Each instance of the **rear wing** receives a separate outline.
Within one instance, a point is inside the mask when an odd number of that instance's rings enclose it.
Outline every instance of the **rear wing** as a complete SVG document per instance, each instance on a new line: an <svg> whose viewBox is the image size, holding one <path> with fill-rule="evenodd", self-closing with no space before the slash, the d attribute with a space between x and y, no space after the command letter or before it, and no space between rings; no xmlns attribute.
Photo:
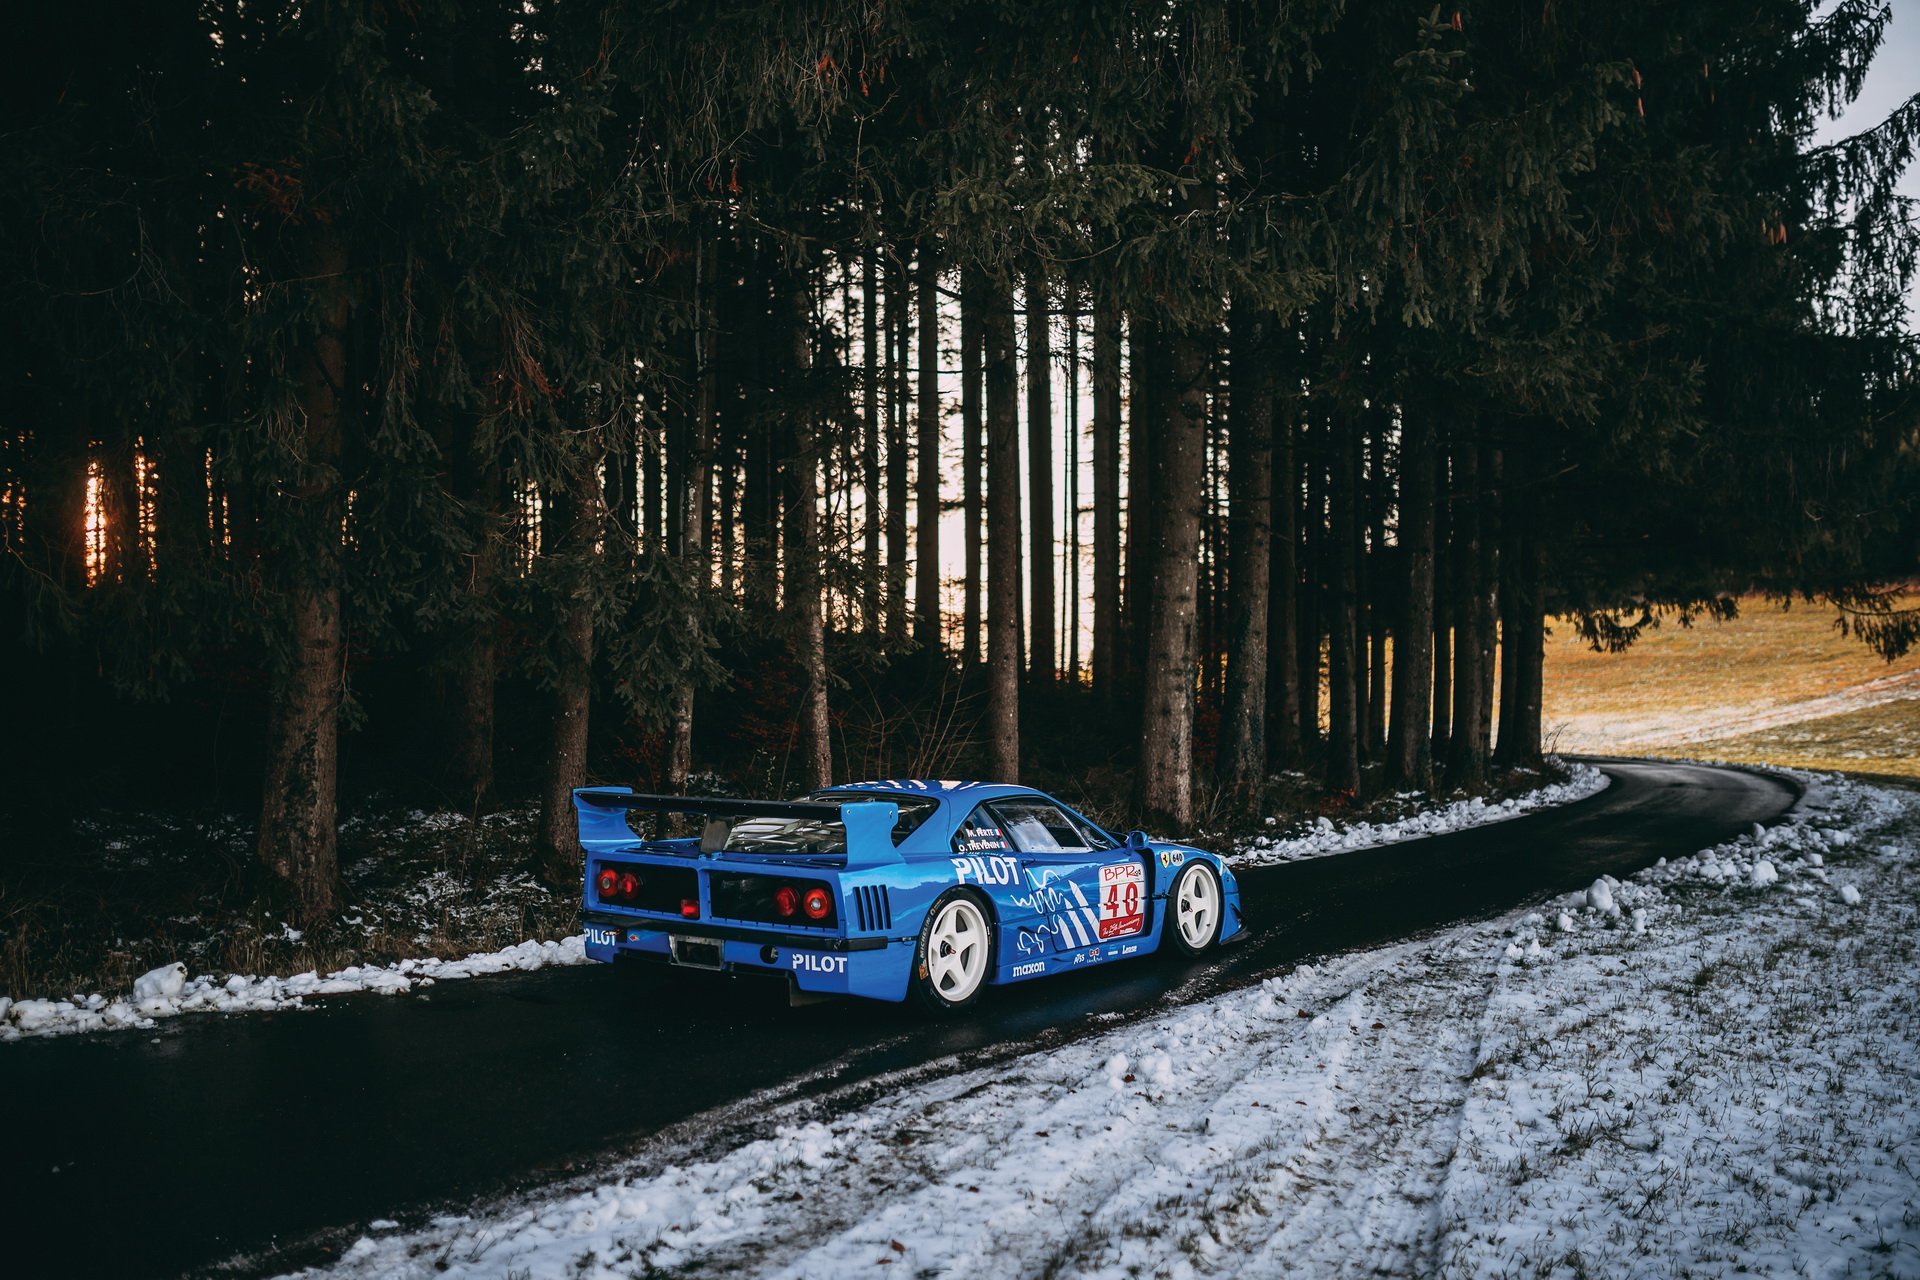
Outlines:
<svg viewBox="0 0 1920 1280"><path fill-rule="evenodd" d="M588 787L573 791L581 844L590 853L633 845L639 838L626 822L627 811L639 811L707 818L699 844L703 854L723 851L738 819L800 819L839 825L845 832L846 866L850 869L901 862L891 835L898 820L898 804L880 799L840 803L767 801L724 797L692 797L637 794L627 787Z"/></svg>

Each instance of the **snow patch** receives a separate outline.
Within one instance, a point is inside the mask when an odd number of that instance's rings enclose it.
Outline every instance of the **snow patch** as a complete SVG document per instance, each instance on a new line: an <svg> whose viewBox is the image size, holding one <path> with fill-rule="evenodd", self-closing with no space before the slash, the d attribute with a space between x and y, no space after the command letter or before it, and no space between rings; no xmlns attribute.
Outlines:
<svg viewBox="0 0 1920 1280"><path fill-rule="evenodd" d="M1610 784L1606 775L1592 765L1570 763L1568 780L1492 803L1478 796L1392 822L1376 824L1362 822L1342 827L1321 816L1302 834L1285 838L1258 836L1231 856L1235 866L1252 867L1319 857L1458 831L1514 818L1541 808L1566 804L1597 794Z"/></svg>
<svg viewBox="0 0 1920 1280"><path fill-rule="evenodd" d="M136 978L131 1001L97 994L62 1000L0 1000L0 1042L29 1036L68 1034L154 1025L154 1020L195 1012L235 1012L301 1008L307 998L355 993L397 995L437 982L511 971L587 963L582 934L555 941L526 941L494 952L474 954L459 960L403 960L388 966L350 966L322 977L311 971L289 977L242 975L188 977L184 965L175 961Z"/></svg>
<svg viewBox="0 0 1920 1280"><path fill-rule="evenodd" d="M644 1154L584 1190L531 1195L423 1229L364 1236L333 1269L345 1277L577 1277L668 1273L794 1277L861 1274L1124 1276L1914 1275L1920 1272L1920 1035L1911 996L1919 982L1920 800L1842 786L1821 810L1767 833L1763 859L1751 834L1560 904L1379 949L1343 955L1047 1051L886 1088L863 1087L856 1110L826 1116L806 1102L772 1113L759 1141L675 1165ZM1846 876L1868 887L1858 915L1835 912L1807 852L1847 847ZM1833 836L1889 827L1876 855ZM1786 892L1746 892L1763 860Z"/></svg>

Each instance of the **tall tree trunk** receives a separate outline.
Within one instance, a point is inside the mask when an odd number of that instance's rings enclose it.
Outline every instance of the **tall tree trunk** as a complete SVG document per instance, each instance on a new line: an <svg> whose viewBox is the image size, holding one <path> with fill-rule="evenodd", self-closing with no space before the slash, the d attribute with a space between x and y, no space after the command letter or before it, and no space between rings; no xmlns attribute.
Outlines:
<svg viewBox="0 0 1920 1280"><path fill-rule="evenodd" d="M1181 829L1192 823L1198 565L1201 521L1205 504L1204 477L1207 399L1206 394L1207 354L1200 335L1176 330L1171 340L1171 412L1155 426L1154 545L1147 618L1148 648L1143 670L1144 698L1139 774L1140 807L1148 820Z"/></svg>
<svg viewBox="0 0 1920 1280"><path fill-rule="evenodd" d="M1156 371L1158 334L1152 320L1140 312L1128 316L1127 474L1125 572L1123 613L1123 671L1128 678L1145 673L1152 560L1155 537L1156 502L1154 476L1157 455L1156 420L1165 412Z"/></svg>
<svg viewBox="0 0 1920 1280"><path fill-rule="evenodd" d="M330 914L338 902L337 815L338 726L344 686L344 631L341 613L341 527L343 499L338 476L346 429L348 375L346 356L352 297L347 252L339 234L317 222L302 265L314 291L319 328L296 358L303 466L285 493L297 503L305 534L287 591L290 660L271 674L264 783L257 849L260 860L288 891L296 924L316 923Z"/></svg>
<svg viewBox="0 0 1920 1280"><path fill-rule="evenodd" d="M1063 309L1067 332L1066 372L1065 541L1062 591L1064 610L1061 627L1068 680L1077 685L1084 669L1081 648L1081 616L1082 612L1081 463L1083 436L1080 413L1081 339L1080 297L1078 284L1070 283L1065 287Z"/></svg>
<svg viewBox="0 0 1920 1280"><path fill-rule="evenodd" d="M596 474L598 459L592 450L576 444L563 481L548 501L545 514L552 519L543 538L543 559L549 563L535 570L557 575L552 642L553 678L536 850L542 880L556 888L578 887L583 872L572 792L585 781L594 641L593 609L583 583L598 535L599 491Z"/></svg>
<svg viewBox="0 0 1920 1280"><path fill-rule="evenodd" d="M1030 672L1036 683L1051 683L1057 672L1054 596L1055 580L1052 370L1050 335L1050 296L1045 270L1036 266L1027 276L1027 401L1029 508L1030 627Z"/></svg>
<svg viewBox="0 0 1920 1280"><path fill-rule="evenodd" d="M124 424L114 445L100 450L97 457L100 470L99 513L101 528L101 558L99 583L131 583L145 574L141 521L142 505L138 484L136 457L141 451L138 442Z"/></svg>
<svg viewBox="0 0 1920 1280"><path fill-rule="evenodd" d="M1100 287L1094 299L1093 406L1093 638L1092 666L1095 688L1109 699L1116 693L1121 643L1120 606L1120 540L1121 330L1120 311L1110 287Z"/></svg>
<svg viewBox="0 0 1920 1280"><path fill-rule="evenodd" d="M1481 721L1480 756L1491 765L1494 721L1497 700L1500 608L1500 570L1502 527L1500 504L1503 464L1502 453L1496 448L1483 448L1480 455L1479 489L1481 521L1479 581L1481 585L1483 626L1481 654L1483 695L1486 705Z"/></svg>
<svg viewBox="0 0 1920 1280"><path fill-rule="evenodd" d="M453 623L448 645L448 673L440 684L439 701L443 709L441 770L448 792L467 810L478 808L493 790L493 750L498 625L494 592L500 561L502 530L502 478L493 455L480 447L477 437L480 415L474 414L461 424L460 436L452 443L451 490L465 511L471 530L471 549L463 591L465 610Z"/></svg>
<svg viewBox="0 0 1920 1280"><path fill-rule="evenodd" d="M1358 624L1357 574L1360 539L1359 500L1360 433L1358 423L1344 415L1331 427L1329 443L1335 462L1330 484L1330 544L1332 549L1328 607L1329 723L1325 783L1331 791L1356 795L1360 784L1360 650Z"/></svg>
<svg viewBox="0 0 1920 1280"><path fill-rule="evenodd" d="M1274 422L1271 320L1238 300L1231 313L1231 393L1228 403L1229 490L1227 668L1218 774L1221 786L1242 806L1256 802L1267 771L1267 694Z"/></svg>
<svg viewBox="0 0 1920 1280"><path fill-rule="evenodd" d="M1301 760L1301 702L1297 605L1300 485L1296 453L1298 386L1291 358L1275 361L1290 380L1274 398L1271 503L1271 548L1269 564L1268 705L1268 755L1271 763L1289 769ZM1293 352L1296 342L1290 331L1276 332L1273 345L1276 355Z"/></svg>
<svg viewBox="0 0 1920 1280"><path fill-rule="evenodd" d="M1363 766L1375 760L1370 748L1369 724L1371 700L1369 656L1372 619L1369 575L1372 565L1368 544L1369 512L1371 505L1371 488L1366 469L1367 445L1367 411L1359 410L1351 425L1357 434L1358 464L1355 468L1355 487L1352 499L1352 539L1354 544L1355 642L1354 682L1358 756Z"/></svg>
<svg viewBox="0 0 1920 1280"><path fill-rule="evenodd" d="M820 546L818 425L809 410L789 411L790 475L789 547L785 562L795 659L801 686L797 738L799 779L803 788L816 789L832 785L831 754ZM786 287L791 369L804 382L812 368L812 307L806 275L797 269Z"/></svg>
<svg viewBox="0 0 1920 1280"><path fill-rule="evenodd" d="M721 601L733 601L736 597L736 565L738 550L740 492L739 471L741 445L739 425L735 416L715 414L715 482L713 494L714 524L720 537L716 564L716 585Z"/></svg>
<svg viewBox="0 0 1920 1280"><path fill-rule="evenodd" d="M1328 569L1326 518L1327 429L1321 400L1316 394L1305 402L1301 438L1305 477L1305 515L1299 543L1303 559L1298 595L1297 661L1302 761L1317 760L1321 754L1322 682L1325 582Z"/></svg>
<svg viewBox="0 0 1920 1280"><path fill-rule="evenodd" d="M1486 781L1488 763L1485 746L1488 735L1487 715L1492 691L1486 688L1485 653L1491 646L1487 588L1481 577L1483 516L1483 497L1480 479L1480 452L1471 442L1459 442L1454 450L1454 585L1452 610L1455 624L1453 698L1447 769L1448 784L1455 787L1478 787Z"/></svg>
<svg viewBox="0 0 1920 1280"><path fill-rule="evenodd" d="M915 630L917 643L930 652L939 650L942 642L942 613L940 559L940 441L942 421L939 380L938 264L932 238L922 239L918 264L918 453L917 457Z"/></svg>
<svg viewBox="0 0 1920 1280"><path fill-rule="evenodd" d="M1505 495L1507 547L1501 559L1503 631L1501 641L1504 689L1497 760L1505 768L1538 768L1542 761L1542 720L1545 607L1543 540L1540 535L1543 507L1538 490L1539 475L1528 454L1516 452L1506 455Z"/></svg>
<svg viewBox="0 0 1920 1280"><path fill-rule="evenodd" d="M681 461L679 545L682 564L696 602L705 595L709 573L707 554L707 501L710 459L718 407L717 356L717 241L709 228L702 227L695 253L693 292L693 402L686 453ZM668 791L683 793L691 773L695 691L691 676L683 676L672 693L667 771Z"/></svg>
<svg viewBox="0 0 1920 1280"><path fill-rule="evenodd" d="M968 265L962 269L961 302L963 569L962 667L972 668L981 661L984 421L983 416L982 365L983 329L982 321L983 281L979 269Z"/></svg>
<svg viewBox="0 0 1920 1280"><path fill-rule="evenodd" d="M642 487L643 518L641 524L643 532L642 551L649 553L657 552L664 546L666 534L666 514L663 431L670 431L676 397L670 394L667 380L656 376L648 403L640 425L643 482Z"/></svg>
<svg viewBox="0 0 1920 1280"><path fill-rule="evenodd" d="M1369 443L1371 466L1368 487L1367 571L1366 576L1368 653L1366 754L1370 762L1383 762L1386 754L1389 689L1388 638L1392 621L1385 603L1385 523L1390 500L1390 488L1387 443L1388 422L1385 410L1377 406L1369 414L1374 426Z"/></svg>
<svg viewBox="0 0 1920 1280"><path fill-rule="evenodd" d="M908 416L909 318L911 307L905 261L896 258L889 264L886 311L892 349L886 457L887 510L885 520L887 578L885 611L887 636L898 643L906 637L908 567L907 533L908 482Z"/></svg>
<svg viewBox="0 0 1920 1280"><path fill-rule="evenodd" d="M1509 768L1508 755L1515 741L1517 650L1520 626L1517 609L1520 603L1513 576L1518 560L1518 545L1521 537L1520 522L1512 518L1511 491L1504 482L1498 502L1502 508L1498 537L1500 543L1499 564L1500 580L1497 603L1498 694L1495 711L1495 745L1492 760L1497 768ZM1511 473L1503 474L1503 481L1511 482Z"/></svg>
<svg viewBox="0 0 1920 1280"><path fill-rule="evenodd" d="M1456 559L1453 549L1453 483L1449 465L1449 454L1437 431L1432 435L1435 472L1435 531L1432 732L1430 758L1437 769L1450 755L1452 698L1453 587Z"/></svg>
<svg viewBox="0 0 1920 1280"><path fill-rule="evenodd" d="M1425 791L1431 789L1431 723L1434 627L1435 501L1435 444L1431 421L1421 404L1403 405L1399 457L1400 496L1398 538L1403 564L1402 606L1396 630L1392 683L1391 737L1388 754L1391 781L1399 789Z"/></svg>
<svg viewBox="0 0 1920 1280"><path fill-rule="evenodd" d="M988 453L988 585L992 591L988 611L988 691L985 721L988 772L992 781L1011 783L1019 781L1019 680L1022 663L1020 615L1022 599L1020 490L1022 481L1018 429L1018 388L1012 282L983 282L983 327Z"/></svg>
<svg viewBox="0 0 1920 1280"><path fill-rule="evenodd" d="M882 627L882 579L881 538L883 523L882 506L880 390L885 377L885 365L879 339L879 259L877 251L869 246L863 254L862 293L863 411L861 441L861 469L864 503L862 579L862 613L865 631L877 635Z"/></svg>

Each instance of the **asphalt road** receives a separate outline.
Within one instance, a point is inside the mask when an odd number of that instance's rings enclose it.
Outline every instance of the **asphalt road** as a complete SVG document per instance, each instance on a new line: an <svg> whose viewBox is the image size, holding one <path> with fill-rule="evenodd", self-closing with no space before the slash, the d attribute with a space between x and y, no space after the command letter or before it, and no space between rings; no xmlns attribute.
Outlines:
<svg viewBox="0 0 1920 1280"><path fill-rule="evenodd" d="M895 1007L851 1002L787 1009L782 985L597 965L443 983L416 997L338 997L311 1011L178 1018L151 1031L26 1041L0 1047L0 1177L6 1185L0 1265L10 1276L197 1273L239 1256L242 1272L319 1260L375 1217L409 1218L599 1165L648 1145L690 1158L720 1107L729 1133L751 1132L760 1096L799 1097L961 1053L987 1057L1071 1037L1320 954L1361 947L1493 912L1707 846L1781 815L1796 797L1788 783L1746 772L1684 765L1604 762L1613 785L1588 801L1467 832L1241 873L1250 938L1202 965L1147 958L990 993L965 1019L930 1023Z"/></svg>

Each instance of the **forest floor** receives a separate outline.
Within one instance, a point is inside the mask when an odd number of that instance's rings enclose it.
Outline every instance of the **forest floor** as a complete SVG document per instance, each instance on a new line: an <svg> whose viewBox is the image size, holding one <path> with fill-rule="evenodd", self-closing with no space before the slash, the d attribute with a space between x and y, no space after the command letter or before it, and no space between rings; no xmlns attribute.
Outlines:
<svg viewBox="0 0 1920 1280"><path fill-rule="evenodd" d="M1745 599L1739 617L1729 622L1701 621L1687 629L1669 620L1622 654L1593 653L1560 621L1547 645L1543 721L1551 748L1565 753L1676 757L1920 777L1920 650L1890 664L1835 628L1835 611L1802 603L1787 611L1760 599Z"/></svg>
<svg viewBox="0 0 1920 1280"><path fill-rule="evenodd" d="M1920 794L1813 776L1802 804L1771 828L1534 906L1409 941L1334 957L1047 1052L863 1091L840 1110L814 1101L767 1111L762 1137L731 1150L634 1159L588 1187L525 1195L460 1215L373 1223L326 1275L397 1277L1008 1275L1050 1276L1699 1275L1920 1276Z"/></svg>
<svg viewBox="0 0 1920 1280"><path fill-rule="evenodd" d="M325 926L299 930L247 895L254 882L252 826L236 814L197 819L149 812L94 811L76 821L70 842L20 851L0 881L0 1038L111 1029L183 1012L279 1008L312 996L357 991L399 993L427 983L514 968L585 962L577 920L578 892L554 892L530 874L536 813L521 807L478 816L371 804L341 825L340 850L347 905ZM1362 805L1326 796L1305 775L1278 775L1266 798L1270 817L1216 825L1201 841L1250 863L1292 860L1461 829L1580 798L1606 784L1590 767L1569 773L1551 764L1545 772L1513 771L1479 794L1388 793Z"/></svg>

